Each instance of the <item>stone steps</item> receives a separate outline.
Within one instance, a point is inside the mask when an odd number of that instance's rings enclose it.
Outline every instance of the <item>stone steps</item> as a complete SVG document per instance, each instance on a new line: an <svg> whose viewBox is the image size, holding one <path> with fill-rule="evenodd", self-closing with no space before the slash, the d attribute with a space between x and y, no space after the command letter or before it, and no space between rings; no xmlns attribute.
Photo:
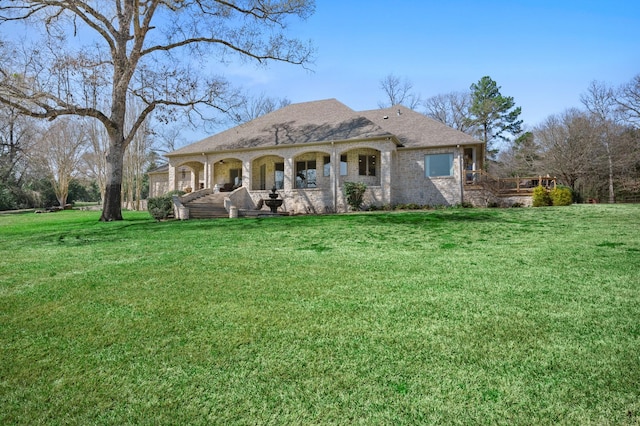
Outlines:
<svg viewBox="0 0 640 426"><path fill-rule="evenodd" d="M193 200L184 204L189 210L189 218L192 219L228 218L229 214L224 206L224 194L212 194Z"/></svg>

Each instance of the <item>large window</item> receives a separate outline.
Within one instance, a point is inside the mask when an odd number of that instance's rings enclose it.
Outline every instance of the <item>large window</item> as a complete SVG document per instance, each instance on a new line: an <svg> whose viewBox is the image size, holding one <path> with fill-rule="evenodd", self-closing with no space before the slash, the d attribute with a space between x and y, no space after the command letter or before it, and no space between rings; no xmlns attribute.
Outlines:
<svg viewBox="0 0 640 426"><path fill-rule="evenodd" d="M440 177L453 176L453 153L447 153L445 154L431 154L425 155L425 173L426 177Z"/></svg>
<svg viewBox="0 0 640 426"><path fill-rule="evenodd" d="M316 188L316 160L309 160L307 161L300 161L296 162L296 188Z"/></svg>
<svg viewBox="0 0 640 426"><path fill-rule="evenodd" d="M275 173L274 177L275 185L277 189L283 189L284 187L284 163L280 162L282 163L275 163Z"/></svg>
<svg viewBox="0 0 640 426"><path fill-rule="evenodd" d="M376 155L359 155L359 176L376 176Z"/></svg>
<svg viewBox="0 0 640 426"><path fill-rule="evenodd" d="M348 172L347 163L347 155L341 155L340 158L340 176L346 176ZM330 157L325 155L324 160L324 164L323 175L326 176L330 176Z"/></svg>

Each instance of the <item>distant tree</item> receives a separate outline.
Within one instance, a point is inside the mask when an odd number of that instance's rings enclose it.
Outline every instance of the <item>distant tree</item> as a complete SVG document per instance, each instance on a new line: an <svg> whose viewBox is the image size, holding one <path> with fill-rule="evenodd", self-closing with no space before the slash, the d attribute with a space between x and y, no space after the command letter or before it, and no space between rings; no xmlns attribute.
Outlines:
<svg viewBox="0 0 640 426"><path fill-rule="evenodd" d="M471 96L471 92L451 92L444 94L440 94L429 98L424 101L425 115L443 123L453 128L474 136L477 132L475 127L470 119Z"/></svg>
<svg viewBox="0 0 640 426"><path fill-rule="evenodd" d="M147 119L142 125L128 146L125 152L123 170L123 197L128 206L136 210L140 210L140 202L142 198L142 191L146 172L150 159L153 140L152 142L149 122ZM133 102L129 106L127 112L130 119L133 120L139 115L142 105Z"/></svg>
<svg viewBox="0 0 640 426"><path fill-rule="evenodd" d="M615 101L618 106L620 111L627 123L636 128L640 128L640 74L638 74L629 82L621 86L615 95Z"/></svg>
<svg viewBox="0 0 640 426"><path fill-rule="evenodd" d="M32 117L50 119L67 115L95 118L105 127L109 137L106 159L106 181L101 221L121 220L123 162L125 150L150 114L154 112L159 120L170 121L179 109L193 117L202 116L207 108L226 112L236 103L235 92L224 78L204 75L205 70L213 69L211 62L214 58L226 62L230 53L261 64L272 61L303 65L310 63L313 50L309 45L286 35L286 25L290 17L307 18L314 10L314 0L275 0L271 1L241 0L232 2L220 0L176 1L158 0L138 1L126 0L0 0L0 25L9 23L31 25L30 37L18 50L4 43L0 52L0 102ZM128 98L136 98L145 106L131 125L127 125L126 113ZM8 31L3 31L6 40Z"/></svg>
<svg viewBox="0 0 640 426"><path fill-rule="evenodd" d="M386 96L386 100L378 103L379 108L386 108L398 105L402 105L410 109L415 110L419 107L422 101L420 95L413 92L413 83L407 78L401 78L392 74L389 74L380 81L380 87L384 92Z"/></svg>
<svg viewBox="0 0 640 426"><path fill-rule="evenodd" d="M518 136L521 132L522 120L517 119L521 113L521 107L515 107L515 103L513 97L505 97L500 92L500 87L488 75L481 78L478 82L471 85L471 105L469 109L470 115L469 124L478 127L480 138L485 144L487 153L491 158L497 154L498 150L494 145L494 141L497 139L507 140L507 133L513 136Z"/></svg>
<svg viewBox="0 0 640 426"><path fill-rule="evenodd" d="M80 120L66 117L55 121L40 136L37 146L31 153L31 159L35 164L39 164L47 173L53 187L59 205L63 207L67 202L70 182L77 175L82 155L87 144L86 130Z"/></svg>
<svg viewBox="0 0 640 426"><path fill-rule="evenodd" d="M232 122L237 125L250 121L261 116L282 108L291 104L291 101L285 97L277 99L279 98L268 97L263 93L255 97L246 96L241 104L230 114Z"/></svg>
<svg viewBox="0 0 640 426"><path fill-rule="evenodd" d="M598 125L592 121L589 114L577 109L570 109L560 114L550 116L534 129L535 140L540 146L544 156L543 160L544 169L548 170L553 176L557 176L564 184L570 187L575 194L581 194L587 191L594 191L590 186L589 177L595 175L593 159L600 146L598 138Z"/></svg>
<svg viewBox="0 0 640 426"><path fill-rule="evenodd" d="M0 210L12 209L24 206L28 203L23 190L24 179L28 171L28 164L26 156L37 130L36 125L33 120L20 114L15 108L0 105L0 151L0 192L2 192L0 203Z"/></svg>
<svg viewBox="0 0 640 426"><path fill-rule="evenodd" d="M542 155L541 149L536 141L533 133L529 131L523 133L511 142L507 148L499 153L498 157L498 161L494 166L497 171L496 175L505 177L514 176L519 176L523 177L539 175L542 171L541 165Z"/></svg>

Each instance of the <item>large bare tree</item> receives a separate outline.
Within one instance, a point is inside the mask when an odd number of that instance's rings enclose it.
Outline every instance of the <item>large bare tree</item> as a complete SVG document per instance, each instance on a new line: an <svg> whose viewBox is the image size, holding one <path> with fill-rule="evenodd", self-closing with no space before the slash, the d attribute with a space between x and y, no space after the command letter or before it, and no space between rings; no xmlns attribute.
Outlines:
<svg viewBox="0 0 640 426"><path fill-rule="evenodd" d="M414 110L418 108L422 101L421 96L413 91L413 84L407 77L401 78L393 74L389 74L380 81L380 89L382 89L386 96L386 100L378 102L379 108L385 108L397 105L402 105L410 109Z"/></svg>
<svg viewBox="0 0 640 426"><path fill-rule="evenodd" d="M571 187L575 192L580 193L590 176L595 176L593 158L598 155L598 150L601 146L599 142L599 132L598 125L591 120L589 114L574 108L567 110L560 114L550 116L534 129L535 141L540 145L544 156L543 167L555 176L559 177L561 182Z"/></svg>
<svg viewBox="0 0 640 426"><path fill-rule="evenodd" d="M472 102L471 96L471 92L451 92L449 93L436 95L426 99L424 103L425 110L424 114L453 128L469 134L475 136L477 131L470 119L470 114L469 110Z"/></svg>
<svg viewBox="0 0 640 426"><path fill-rule="evenodd" d="M310 62L313 50L310 44L288 36L286 26L290 17L307 18L314 10L314 0L190 0L0 0L0 27L23 24L30 26L29 40L17 49L5 42L0 45L0 101L30 116L51 119L65 115L74 115L96 119L103 125L110 137L106 156L107 168L102 221L121 220L121 196L124 151L152 111L159 120L170 120L178 106L193 116L203 115L205 107L226 111L233 106L234 94L228 82L219 76L203 75L203 70L215 70L215 64L230 61L230 53L260 63L275 61L304 65ZM134 97L145 106L130 126L126 119L127 99Z"/></svg>
<svg viewBox="0 0 640 426"><path fill-rule="evenodd" d="M60 206L64 207L67 201L71 181L78 173L80 162L87 143L86 130L81 121L70 117L64 117L51 124L39 137L38 147L31 152L31 162L41 167L49 178Z"/></svg>

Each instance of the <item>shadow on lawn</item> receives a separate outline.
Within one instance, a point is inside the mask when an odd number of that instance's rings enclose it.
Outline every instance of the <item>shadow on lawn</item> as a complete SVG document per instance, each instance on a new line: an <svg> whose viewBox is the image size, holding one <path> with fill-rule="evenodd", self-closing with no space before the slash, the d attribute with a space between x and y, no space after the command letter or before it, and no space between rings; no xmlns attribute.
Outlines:
<svg viewBox="0 0 640 426"><path fill-rule="evenodd" d="M214 219L158 222L154 220L128 220L106 223L95 222L88 226L86 222L81 224L70 224L66 228L33 236L30 240L37 244L52 244L70 246L86 245L99 242L104 243L123 241L139 238L149 239L176 238L180 233L237 231L248 232L254 230L291 231L297 228L302 229L312 227L355 225L363 226L372 225L439 226L447 223L501 221L500 215L493 211L471 210L437 210L410 212L380 212L313 216L309 215L271 218L250 218L233 220L223 219Z"/></svg>

